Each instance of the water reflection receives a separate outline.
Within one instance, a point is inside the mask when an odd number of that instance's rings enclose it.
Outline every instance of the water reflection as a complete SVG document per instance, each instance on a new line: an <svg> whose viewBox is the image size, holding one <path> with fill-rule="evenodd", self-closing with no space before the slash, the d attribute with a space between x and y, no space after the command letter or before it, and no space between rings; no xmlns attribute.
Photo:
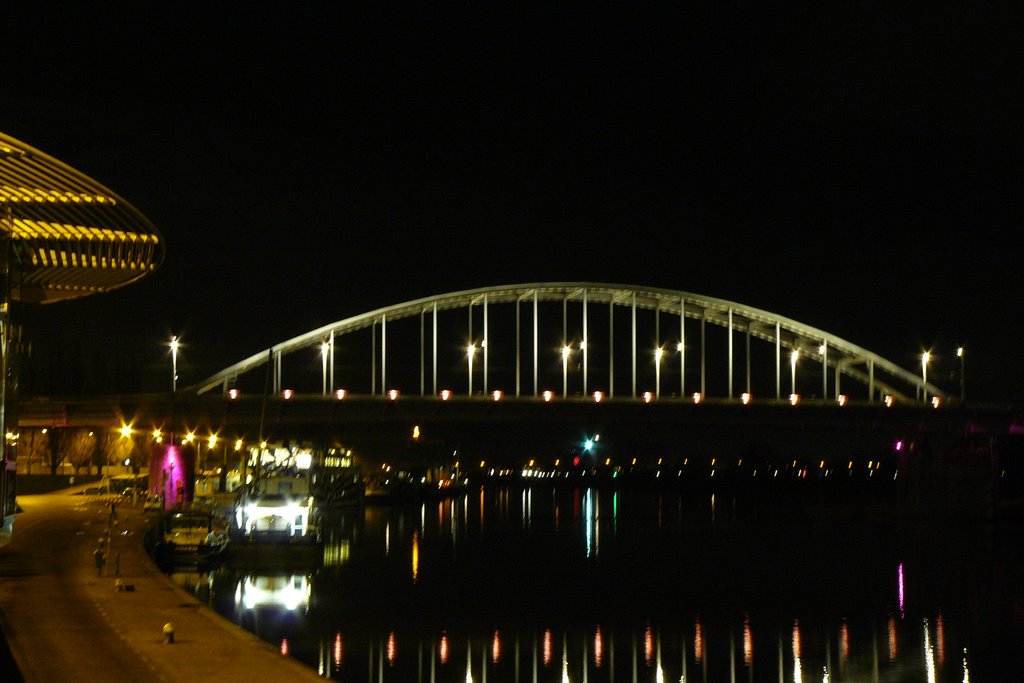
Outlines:
<svg viewBox="0 0 1024 683"><path fill-rule="evenodd" d="M324 563L314 569L280 570L226 565L208 573L178 573L174 578L219 612L330 679L385 682L517 681L532 682L768 681L783 683L802 681L968 680L974 632L958 592L944 591L938 564L919 561L899 536L880 537L878 526L814 526L804 517L744 511L743 503L703 494L690 497L653 492L527 488L520 490L481 490L453 499L345 513L324 527ZM946 658L947 647L963 656Z"/></svg>

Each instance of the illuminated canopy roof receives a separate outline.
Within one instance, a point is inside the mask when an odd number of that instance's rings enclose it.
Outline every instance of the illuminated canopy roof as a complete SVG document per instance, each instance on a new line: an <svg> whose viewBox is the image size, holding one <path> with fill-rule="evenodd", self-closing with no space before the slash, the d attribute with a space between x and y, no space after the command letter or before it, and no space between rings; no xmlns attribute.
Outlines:
<svg viewBox="0 0 1024 683"><path fill-rule="evenodd" d="M108 291L136 281L159 266L164 256L163 237L140 211L99 183L46 154L0 132L0 230L11 244L11 286L13 299L30 302L49 302Z"/></svg>

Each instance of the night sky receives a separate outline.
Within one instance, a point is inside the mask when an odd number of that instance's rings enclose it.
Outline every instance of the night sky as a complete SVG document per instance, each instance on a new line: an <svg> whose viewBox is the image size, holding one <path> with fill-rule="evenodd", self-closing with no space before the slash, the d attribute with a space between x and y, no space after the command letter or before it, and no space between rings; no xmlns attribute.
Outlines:
<svg viewBox="0 0 1024 683"><path fill-rule="evenodd" d="M612 9L388 3L366 11L341 3L202 3L127 4L119 11L21 2L4 9L0 129L87 174L137 206L166 237L167 258L156 274L115 293L21 311L33 352L24 393L165 390L169 335L182 336L181 383L189 384L259 350L323 324L390 304L461 289L534 281L593 281L666 287L742 302L822 328L915 371L925 347L950 368L957 344L968 347L968 399L1019 403L1024 396L1020 267L1024 77L1022 5L907 8L901 2L767 6L762 3L712 3L709 9L627 3Z"/></svg>

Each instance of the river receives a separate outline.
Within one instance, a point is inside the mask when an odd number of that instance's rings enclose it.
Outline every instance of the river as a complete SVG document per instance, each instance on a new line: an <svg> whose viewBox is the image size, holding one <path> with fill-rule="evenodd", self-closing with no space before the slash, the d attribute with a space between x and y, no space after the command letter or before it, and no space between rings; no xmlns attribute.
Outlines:
<svg viewBox="0 0 1024 683"><path fill-rule="evenodd" d="M322 567L224 565L208 572L176 572L173 577L214 610L332 680L376 682L723 681L1022 681L1016 670L1024 628L1024 568L1018 522L936 520L891 506L779 504L733 492L517 484L475 487L454 498L347 510L335 513L324 524L325 551Z"/></svg>

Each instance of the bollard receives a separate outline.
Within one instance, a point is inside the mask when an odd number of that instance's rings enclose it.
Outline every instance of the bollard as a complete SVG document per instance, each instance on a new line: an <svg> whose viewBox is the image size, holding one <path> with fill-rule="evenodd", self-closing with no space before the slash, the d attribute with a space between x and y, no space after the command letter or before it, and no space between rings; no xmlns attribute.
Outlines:
<svg viewBox="0 0 1024 683"><path fill-rule="evenodd" d="M171 622L167 622L163 627L164 643L170 644L174 644L174 627Z"/></svg>

